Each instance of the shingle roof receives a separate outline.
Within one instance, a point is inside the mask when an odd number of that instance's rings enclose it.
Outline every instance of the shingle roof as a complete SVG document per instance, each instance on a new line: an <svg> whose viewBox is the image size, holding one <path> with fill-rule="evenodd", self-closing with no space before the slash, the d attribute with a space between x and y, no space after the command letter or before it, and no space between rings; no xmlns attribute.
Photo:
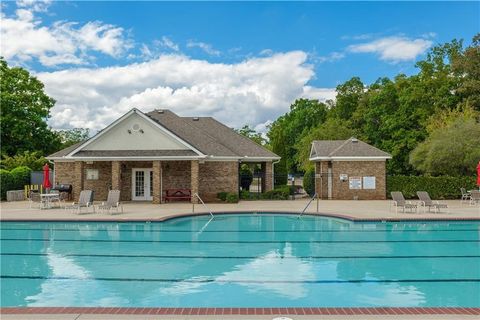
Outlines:
<svg viewBox="0 0 480 320"><path fill-rule="evenodd" d="M225 125L210 117L181 117L168 110L154 110L144 115L156 122L206 156L242 158L246 157L255 158L268 158L279 159L280 157L264 147L241 135ZM191 150L122 150L82 151L82 150L75 153L72 157L116 157L155 156L194 156L198 154ZM85 141L59 151L49 156L49 158L53 158L64 157L83 144Z"/></svg>
<svg viewBox="0 0 480 320"><path fill-rule="evenodd" d="M391 155L371 145L352 137L352 138L345 140L317 140L312 142L312 151L311 149L310 159L319 158L323 158L327 159L331 158L352 157L375 157L389 159Z"/></svg>

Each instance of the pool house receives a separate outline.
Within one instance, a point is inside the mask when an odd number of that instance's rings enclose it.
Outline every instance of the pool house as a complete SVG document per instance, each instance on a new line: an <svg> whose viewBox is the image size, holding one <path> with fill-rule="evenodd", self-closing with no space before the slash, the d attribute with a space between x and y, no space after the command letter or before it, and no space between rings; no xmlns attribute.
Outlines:
<svg viewBox="0 0 480 320"><path fill-rule="evenodd" d="M121 190L121 201L150 201L157 204L170 200L171 195L184 195L187 201L190 195L197 193L206 201L215 201L219 192L239 193L239 166L243 163L258 164L261 169L261 192L273 189L273 180L274 162L281 158L265 148L242 136L229 127L210 117L181 117L168 110L156 110L146 113L134 108L88 140L59 151L47 157L54 162L54 184L66 184L72 186L73 198L77 200L81 190L88 189L94 191L95 200L105 200L109 190Z"/></svg>

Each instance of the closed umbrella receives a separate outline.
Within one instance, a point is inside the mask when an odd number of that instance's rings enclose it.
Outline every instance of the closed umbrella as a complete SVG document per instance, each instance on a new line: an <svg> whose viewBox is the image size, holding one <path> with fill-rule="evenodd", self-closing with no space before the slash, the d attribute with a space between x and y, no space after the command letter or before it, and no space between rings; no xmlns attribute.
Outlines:
<svg viewBox="0 0 480 320"><path fill-rule="evenodd" d="M480 160L477 166L477 187L478 185L480 190Z"/></svg>
<svg viewBox="0 0 480 320"><path fill-rule="evenodd" d="M43 188L47 190L48 191L51 187L52 186L50 180L49 175L49 171L50 169L47 163L43 167Z"/></svg>

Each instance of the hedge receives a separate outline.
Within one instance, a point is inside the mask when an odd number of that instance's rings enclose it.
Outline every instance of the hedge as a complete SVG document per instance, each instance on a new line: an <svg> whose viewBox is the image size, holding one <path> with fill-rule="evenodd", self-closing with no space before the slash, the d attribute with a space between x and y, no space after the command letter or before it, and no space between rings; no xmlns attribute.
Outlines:
<svg viewBox="0 0 480 320"><path fill-rule="evenodd" d="M295 191L295 186L281 185L283 186L278 186L274 189L263 193L257 193L249 192L243 189L240 194L240 198L244 200L288 200L290 195L293 195Z"/></svg>
<svg viewBox="0 0 480 320"><path fill-rule="evenodd" d="M465 188L469 190L477 188L476 183L476 177L472 176L464 176L460 177L452 176L441 176L437 177L423 176L402 176L400 175L396 176L387 176L387 196L390 197L390 192L395 191L401 191L405 197L410 199L417 198L416 191L427 191L432 199L455 199L460 198L461 193L460 188Z"/></svg>
<svg viewBox="0 0 480 320"><path fill-rule="evenodd" d="M23 190L25 185L30 184L30 174L32 170L25 166L21 166L9 171L0 168L0 195L2 200L6 199L6 195L7 191L14 190Z"/></svg>
<svg viewBox="0 0 480 320"><path fill-rule="evenodd" d="M315 193L315 169L313 168L308 168L304 175L303 182L303 187L305 191L308 195L312 197Z"/></svg>

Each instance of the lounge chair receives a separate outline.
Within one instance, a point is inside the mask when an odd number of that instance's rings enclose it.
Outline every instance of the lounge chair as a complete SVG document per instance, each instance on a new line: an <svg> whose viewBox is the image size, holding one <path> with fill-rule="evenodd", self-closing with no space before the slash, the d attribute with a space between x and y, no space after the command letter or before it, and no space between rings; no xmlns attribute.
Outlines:
<svg viewBox="0 0 480 320"><path fill-rule="evenodd" d="M406 201L402 193L397 191L395 192L391 192L391 196L393 201L392 203L395 207L395 211L397 214L398 210L398 207L402 207L404 213L406 208L408 211L409 209L412 213L414 209L415 211L417 211L417 205L410 202L411 201Z"/></svg>
<svg viewBox="0 0 480 320"><path fill-rule="evenodd" d="M440 212L440 209L445 208L443 209L448 209L448 205L444 203L441 203L437 201L432 201L428 193L428 192L423 191L419 191L418 190L417 195L420 201L420 206L423 206L424 210L425 213L426 211L427 206L430 213L431 208L433 208L435 212Z"/></svg>
<svg viewBox="0 0 480 320"><path fill-rule="evenodd" d="M464 188L460 188L461 192L461 203L463 203L463 201L470 201L471 197L470 193Z"/></svg>
<svg viewBox="0 0 480 320"><path fill-rule="evenodd" d="M75 203L75 202L70 205L65 207L65 209L69 209L76 213L80 214L82 208L86 208L87 210L91 207L93 211L94 212L95 212L95 208L93 206L93 191L91 190L82 190L80 194L78 203Z"/></svg>
<svg viewBox="0 0 480 320"><path fill-rule="evenodd" d="M107 200L106 202L102 202L102 204L97 206L98 211L105 211L109 213L113 210L115 209L118 214L119 210L119 208L123 214L123 207L120 202L120 191L118 190L110 190L108 194Z"/></svg>
<svg viewBox="0 0 480 320"><path fill-rule="evenodd" d="M480 204L480 190L472 190L470 194L470 205L473 205Z"/></svg>

